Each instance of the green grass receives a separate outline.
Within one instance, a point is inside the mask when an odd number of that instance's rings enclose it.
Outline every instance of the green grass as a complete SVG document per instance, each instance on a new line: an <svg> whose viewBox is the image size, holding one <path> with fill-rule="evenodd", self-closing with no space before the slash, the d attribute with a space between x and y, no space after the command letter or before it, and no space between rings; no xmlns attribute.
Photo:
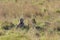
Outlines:
<svg viewBox="0 0 60 40"><path fill-rule="evenodd" d="M60 7L59 6L60 5L60 1L57 0L50 0L49 2L48 0L17 0L17 2L15 0L0 0L0 40L38 40L39 38L40 40L60 40L60 32L59 31L53 31L54 28L56 28L56 27L60 26L59 23L60 22ZM19 28L19 29L16 29L17 25L19 23L19 20L22 15L22 13L24 14L25 24L28 24L28 19L34 18L34 17L32 17L32 14L36 16L35 19L36 19L37 23L38 26L42 27L42 28L46 27L46 29L44 30L44 32L43 31L38 31L36 29L30 28L28 31L24 29L24 30L22 30ZM14 26L15 27L9 30L5 30L1 28L4 25L5 27L7 25L10 26L10 23L8 23L6 24L6 23L4 23L5 21L12 22L15 26ZM50 25L47 25L45 26L45 22L47 21L47 22L51 22L51 24ZM40 36L39 37L34 34L39 33ZM31 16L31 18L28 18L27 16ZM36 12L38 15L36 15ZM51 31L54 33L51 33ZM6 14L6 15L3 15ZM40 15L40 14L42 14ZM41 15L43 15L41 16ZM6 17L5 16L6 16ZM4 23L4 24L3 23ZM58 23L58 24L57 24Z"/></svg>

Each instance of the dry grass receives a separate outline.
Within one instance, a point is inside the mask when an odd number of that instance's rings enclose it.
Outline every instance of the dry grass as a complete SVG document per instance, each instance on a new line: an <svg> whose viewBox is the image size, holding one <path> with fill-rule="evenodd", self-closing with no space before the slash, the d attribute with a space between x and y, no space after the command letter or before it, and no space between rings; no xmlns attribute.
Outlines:
<svg viewBox="0 0 60 40"><path fill-rule="evenodd" d="M60 40L60 31L54 30L54 28L60 27L60 0L0 0L0 34L1 36L0 36L0 40ZM5 30L1 29L2 26L1 26L2 23L4 23L4 21L9 21L9 22L12 22L13 24L17 25L19 22L20 17L23 17L25 20L24 22L25 22L26 25L29 23L30 24L30 27L32 24L31 24L31 21L30 21L32 18L35 18L36 19L37 25L38 25L42 27L45 28L45 31L43 32L42 31L41 32L36 30L36 29L31 28L28 30L28 32L26 30L21 30L21 29L19 29L18 30L16 28L13 28L13 29L6 31ZM37 34L38 36L36 36L36 33L39 33ZM34 16L33 15L34 15ZM38 34L39 34L39 35Z"/></svg>

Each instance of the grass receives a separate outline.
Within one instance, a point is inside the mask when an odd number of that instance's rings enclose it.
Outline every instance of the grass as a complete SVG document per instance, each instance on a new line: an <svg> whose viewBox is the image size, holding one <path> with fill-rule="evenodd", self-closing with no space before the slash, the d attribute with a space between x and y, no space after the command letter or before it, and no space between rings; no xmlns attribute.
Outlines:
<svg viewBox="0 0 60 40"><path fill-rule="evenodd" d="M59 21L60 23L60 11L59 8L60 10L59 4L60 6L60 1L58 0L49 0L51 1L45 0L36 0L38 1L34 0L22 0L24 1L20 0L15 1L17 0L0 0L0 36L0 40L60 40L60 31L56 31L58 30L54 31L54 28L57 28L59 26L60 27L59 23L60 25ZM24 29L25 30L21 30L21 28L17 29L16 28L19 23L19 19L23 16L25 20L26 21L24 21L27 26L29 22L30 23L31 25L31 21L30 22L27 20L31 20L33 18L35 18L38 26L43 27L41 28L45 28L44 31L39 30L41 31L39 31L31 27L28 31ZM14 24L15 25L14 28L13 28L9 30L5 30L1 28L3 26L4 26L8 25L10 28L10 22ZM3 22L7 21L8 23L7 24L5 23ZM47 24L44 22L49 22ZM4 25L2 24L4 23ZM37 36L36 34L37 32ZM32 16L33 15L35 16Z"/></svg>

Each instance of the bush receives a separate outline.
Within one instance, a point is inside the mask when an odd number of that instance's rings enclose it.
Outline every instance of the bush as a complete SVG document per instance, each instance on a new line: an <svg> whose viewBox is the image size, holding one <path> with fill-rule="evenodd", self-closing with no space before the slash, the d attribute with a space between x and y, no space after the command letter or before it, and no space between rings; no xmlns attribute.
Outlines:
<svg viewBox="0 0 60 40"><path fill-rule="evenodd" d="M6 22L2 23L2 27L1 28L5 30L8 30L14 27L14 24L10 22L4 21Z"/></svg>

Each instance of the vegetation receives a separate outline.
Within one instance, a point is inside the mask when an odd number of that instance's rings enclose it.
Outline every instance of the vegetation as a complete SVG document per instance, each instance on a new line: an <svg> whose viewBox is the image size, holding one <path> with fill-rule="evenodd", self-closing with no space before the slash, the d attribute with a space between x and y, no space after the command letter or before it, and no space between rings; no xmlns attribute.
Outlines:
<svg viewBox="0 0 60 40"><path fill-rule="evenodd" d="M60 1L58 0L0 0L0 40L60 40L60 7L59 4L60 6ZM21 18L25 19L22 21L23 20L20 21Z"/></svg>

